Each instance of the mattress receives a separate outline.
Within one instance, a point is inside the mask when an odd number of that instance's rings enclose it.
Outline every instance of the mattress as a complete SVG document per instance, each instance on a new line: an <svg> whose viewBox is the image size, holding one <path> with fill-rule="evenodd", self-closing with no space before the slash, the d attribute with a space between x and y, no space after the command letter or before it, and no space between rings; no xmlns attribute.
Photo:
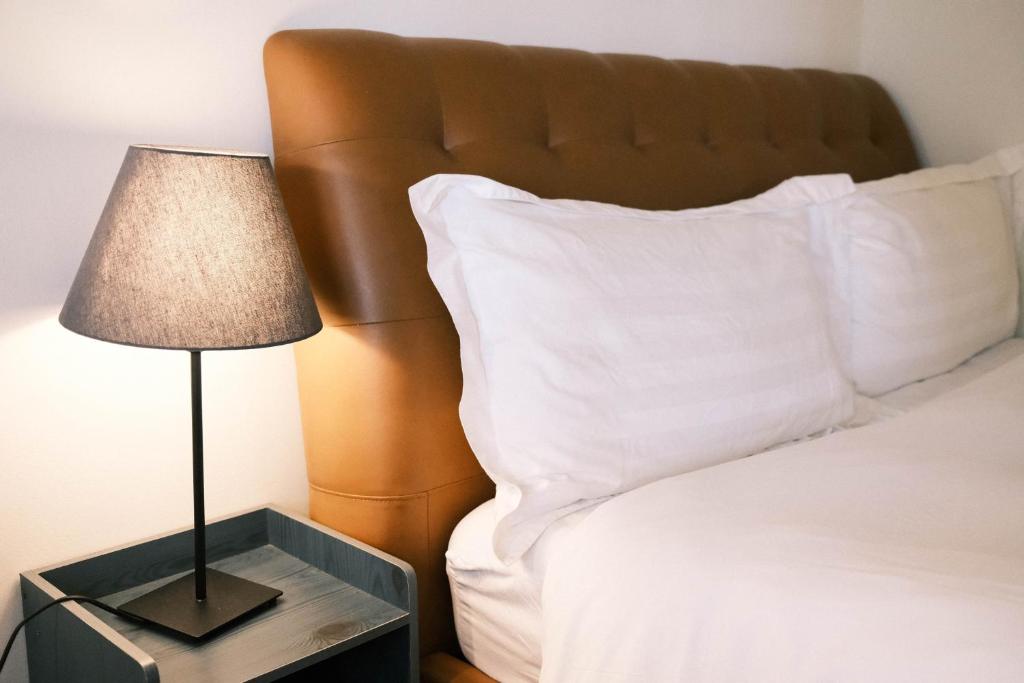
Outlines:
<svg viewBox="0 0 1024 683"><path fill-rule="evenodd" d="M541 595L551 556L573 536L573 532L591 513L607 504L581 510L553 525L521 560L506 566L496 558L490 545L494 526L493 500L480 506L464 518L453 533L446 556L459 641L466 658L482 671L503 682L536 681L540 676L542 642ZM1024 339L1013 338L986 350L950 372L906 386L877 398L858 397L857 414L846 427L861 427L880 423L911 411L978 379L1024 354Z"/></svg>
<svg viewBox="0 0 1024 683"><path fill-rule="evenodd" d="M571 535L573 530L594 508L585 508L560 519L550 526L527 553L508 566L496 557L491 540L496 523L493 499L477 507L458 524L452 535L446 557L457 636L464 655L475 666L502 683L514 683L539 680L541 659L541 617L540 596L550 551Z"/></svg>

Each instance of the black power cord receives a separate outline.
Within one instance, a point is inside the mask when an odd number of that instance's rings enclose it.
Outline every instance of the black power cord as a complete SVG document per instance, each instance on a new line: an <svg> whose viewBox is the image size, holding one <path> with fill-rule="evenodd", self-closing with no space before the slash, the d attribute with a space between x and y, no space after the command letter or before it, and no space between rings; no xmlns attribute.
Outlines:
<svg viewBox="0 0 1024 683"><path fill-rule="evenodd" d="M66 602L77 602L91 604L114 615L135 620L132 616L114 607L105 604L91 597L79 595L67 595L53 600L44 605L26 617L15 626L0 657L0 675L7 660L18 633L27 623L51 607Z"/></svg>

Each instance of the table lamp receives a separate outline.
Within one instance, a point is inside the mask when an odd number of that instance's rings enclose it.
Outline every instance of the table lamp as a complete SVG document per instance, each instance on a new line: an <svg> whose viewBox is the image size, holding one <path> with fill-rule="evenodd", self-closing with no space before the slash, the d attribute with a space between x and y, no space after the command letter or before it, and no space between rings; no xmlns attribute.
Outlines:
<svg viewBox="0 0 1024 683"><path fill-rule="evenodd" d="M194 520L194 571L119 607L124 613L198 640L275 601L282 592L206 567L201 377L201 351L256 348L289 343L310 337L322 327L267 155L175 147L132 145L128 150L58 320L71 331L100 340L142 347L184 350L190 353Z"/></svg>

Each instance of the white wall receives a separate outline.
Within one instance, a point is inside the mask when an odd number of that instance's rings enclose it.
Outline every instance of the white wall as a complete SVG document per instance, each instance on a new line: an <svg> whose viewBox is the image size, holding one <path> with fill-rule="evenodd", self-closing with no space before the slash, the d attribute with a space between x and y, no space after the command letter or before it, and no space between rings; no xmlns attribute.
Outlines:
<svg viewBox="0 0 1024 683"><path fill-rule="evenodd" d="M891 92L908 120L924 161L933 165L973 160L1001 147L1024 142L1024 0L864 0L860 70L880 80Z"/></svg>

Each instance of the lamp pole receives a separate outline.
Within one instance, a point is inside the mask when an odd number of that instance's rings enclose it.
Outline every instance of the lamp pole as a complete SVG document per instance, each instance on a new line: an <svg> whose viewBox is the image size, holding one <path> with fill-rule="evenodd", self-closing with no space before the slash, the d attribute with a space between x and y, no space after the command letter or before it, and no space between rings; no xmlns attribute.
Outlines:
<svg viewBox="0 0 1024 683"><path fill-rule="evenodd" d="M190 354L191 358L191 393L193 496L194 504L194 563L195 599L203 602L206 598L206 554L205 531L202 410L201 367L201 352L193 350Z"/></svg>

